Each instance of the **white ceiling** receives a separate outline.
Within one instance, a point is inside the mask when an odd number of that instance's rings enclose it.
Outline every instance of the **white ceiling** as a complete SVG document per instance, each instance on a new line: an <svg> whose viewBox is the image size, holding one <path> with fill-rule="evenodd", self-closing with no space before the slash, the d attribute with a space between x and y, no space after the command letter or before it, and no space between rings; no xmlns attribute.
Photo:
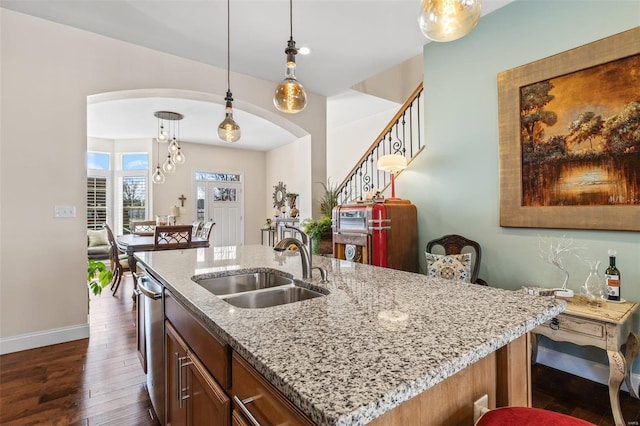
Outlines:
<svg viewBox="0 0 640 426"><path fill-rule="evenodd" d="M341 95L353 85L420 53L427 40L420 31L416 22L421 0L295 0L293 4L293 35L298 47L308 46L312 52L307 56L298 55L296 75L308 91L327 96ZM0 0L2 7L223 68L227 67L227 1L220 0ZM231 70L277 83L284 77L284 49L289 36L289 2L285 0L232 0L231 5ZM110 105L92 105L89 112L90 136L115 138L126 135L129 139L143 133L142 127L134 129L136 123L147 122L150 110L194 111L188 130L186 118L181 127L183 139L203 143L218 143L215 130L224 115L222 106L204 102L183 100L173 104L166 98L161 105L148 98L139 102L129 99ZM235 117L243 131L242 139L234 147L256 149L269 149L296 139L293 134L251 114L239 110L234 102ZM503 6L513 0L483 0L483 15ZM251 140L254 133L267 141ZM140 120L133 119L139 111ZM93 118L101 122L94 125Z"/></svg>

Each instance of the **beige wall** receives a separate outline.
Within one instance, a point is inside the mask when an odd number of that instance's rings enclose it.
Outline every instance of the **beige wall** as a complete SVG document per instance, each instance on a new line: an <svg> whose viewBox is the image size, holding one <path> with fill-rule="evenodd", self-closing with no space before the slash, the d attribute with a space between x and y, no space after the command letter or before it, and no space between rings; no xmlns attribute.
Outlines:
<svg viewBox="0 0 640 426"><path fill-rule="evenodd" d="M0 83L2 106L0 113L0 340L2 352L83 337L88 333L87 320L85 190L87 136L86 132L87 96L114 91L159 88L190 90L219 95L221 102L226 88L226 75L224 70L6 10L0 9L0 47L2 54ZM305 112L286 118L310 134L315 165L309 167L321 181L325 175L325 153L326 99L309 93L309 102ZM239 74L234 74L234 96L239 102L271 111L271 97L274 84ZM54 205L76 205L77 217L70 219L53 219ZM166 196L158 195L157 206L172 202L176 192L188 192L189 188L174 187ZM262 199L262 211L266 211L267 200Z"/></svg>

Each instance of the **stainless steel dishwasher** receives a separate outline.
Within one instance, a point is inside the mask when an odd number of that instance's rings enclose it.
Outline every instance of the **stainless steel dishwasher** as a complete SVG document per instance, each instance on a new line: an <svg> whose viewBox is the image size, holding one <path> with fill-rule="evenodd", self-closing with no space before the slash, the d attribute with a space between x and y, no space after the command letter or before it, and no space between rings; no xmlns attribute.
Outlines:
<svg viewBox="0 0 640 426"><path fill-rule="evenodd" d="M161 425L165 425L165 408L164 351L164 296L163 285L151 276L144 268L138 265L138 272L137 289L142 297L138 298L139 302L144 304L144 314L145 342L147 370L147 386L151 402Z"/></svg>

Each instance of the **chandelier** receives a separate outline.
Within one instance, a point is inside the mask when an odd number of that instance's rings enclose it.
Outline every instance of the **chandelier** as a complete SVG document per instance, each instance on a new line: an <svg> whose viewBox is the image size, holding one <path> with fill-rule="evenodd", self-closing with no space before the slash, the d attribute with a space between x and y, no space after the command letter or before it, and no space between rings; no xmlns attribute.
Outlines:
<svg viewBox="0 0 640 426"><path fill-rule="evenodd" d="M156 169L152 176L153 183L160 184L164 183L165 179L165 174L175 173L176 165L185 163L185 157L181 150L179 139L179 121L183 119L183 115L175 112L165 111L156 111L154 114L158 121L156 141L158 145L157 156L157 164ZM167 144L167 156L161 167L160 165L160 144Z"/></svg>

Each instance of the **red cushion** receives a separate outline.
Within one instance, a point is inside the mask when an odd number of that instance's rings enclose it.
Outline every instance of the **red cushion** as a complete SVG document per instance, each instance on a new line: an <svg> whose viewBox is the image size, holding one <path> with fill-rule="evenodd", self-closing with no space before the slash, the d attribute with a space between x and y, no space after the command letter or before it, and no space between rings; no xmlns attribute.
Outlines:
<svg viewBox="0 0 640 426"><path fill-rule="evenodd" d="M593 424L586 421L558 413L535 408L519 407L502 407L490 411L484 414L477 422L475 426L593 426Z"/></svg>

